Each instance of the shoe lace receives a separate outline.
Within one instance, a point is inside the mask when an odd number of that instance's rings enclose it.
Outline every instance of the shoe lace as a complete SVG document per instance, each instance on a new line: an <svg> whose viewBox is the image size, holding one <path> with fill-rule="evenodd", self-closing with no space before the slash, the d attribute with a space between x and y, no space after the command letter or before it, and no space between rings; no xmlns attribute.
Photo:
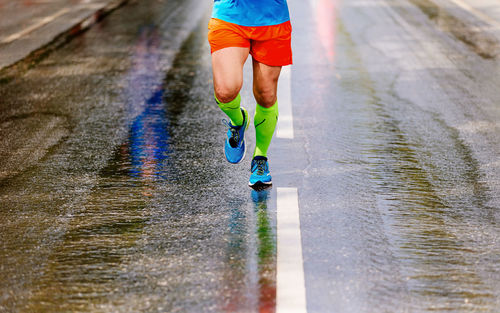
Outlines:
<svg viewBox="0 0 500 313"><path fill-rule="evenodd" d="M264 160L255 160L256 164L256 167L257 175L263 175L265 171L266 161Z"/></svg>
<svg viewBox="0 0 500 313"><path fill-rule="evenodd" d="M230 142L231 147L235 148L237 145L239 141L239 127L235 126L233 126L230 122L223 118L222 123L228 127L231 132L231 135L229 139L229 144Z"/></svg>

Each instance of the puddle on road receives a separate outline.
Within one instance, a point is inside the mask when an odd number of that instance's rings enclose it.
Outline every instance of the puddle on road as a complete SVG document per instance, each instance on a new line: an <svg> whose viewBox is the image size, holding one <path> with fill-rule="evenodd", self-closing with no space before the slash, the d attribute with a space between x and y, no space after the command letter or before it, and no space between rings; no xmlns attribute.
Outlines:
<svg viewBox="0 0 500 313"><path fill-rule="evenodd" d="M258 272L259 282L258 287L259 291L259 313L270 313L275 311L276 301L276 236L270 216L273 212L269 210L268 202L270 201L270 189L264 189L262 190L251 190L251 196L255 206L255 211L257 222L257 227L258 253Z"/></svg>
<svg viewBox="0 0 500 313"><path fill-rule="evenodd" d="M231 213L228 223L225 269L223 273L221 286L224 296L220 298L217 312L253 312L270 313L275 312L276 300L276 247L275 220L271 216L276 213L271 206L272 199L271 195L272 189L265 190L251 190L251 201L253 205L249 207L236 200L230 201Z"/></svg>
<svg viewBox="0 0 500 313"><path fill-rule="evenodd" d="M166 77L156 69L163 52L159 48L158 31L152 27L143 27L134 56L136 62L127 82L130 92L125 98L133 99L125 109L130 127L125 141L116 148L113 156L98 175L97 182L82 205L66 218L68 225L49 248L47 265L40 267L36 252L27 256L40 277L27 283L26 299L19 311L104 311L108 312L167 311L273 311L276 291L275 272L276 247L271 192L235 187L246 185L247 167L227 167L220 152L223 135L219 126L220 112L211 99L210 71L207 67L206 24L198 30L185 42ZM337 136L331 137L338 162L351 167L345 174L346 179L327 186L324 180L317 180L330 193L341 191L352 197L346 205L347 215L335 211L335 225L346 232L325 245L326 250L344 240L347 247L366 257L333 269L335 280L357 271L366 274L357 281L349 281L340 300L346 300L357 287L362 288L361 299L376 312L393 311L395 307L407 305L414 311L460 311L491 310L498 301L496 274L499 259L497 251L489 243L496 239L496 224L485 204L487 199L475 159L456 132L432 114L422 112L400 99L394 102L384 102L378 97L370 77L352 50L334 56L347 65L341 81L346 106L334 112L340 116ZM26 219L27 231L36 234L38 225L31 218L29 209L58 207L65 200L58 195L47 195L47 199L31 199L11 208L26 209L11 216ZM2 225L12 243L24 236L16 232L17 221ZM23 270L11 262L5 267L16 268L16 275L3 278L2 289L7 289L11 279L25 279ZM315 105L315 109L327 116L331 113L328 106ZM47 213L39 222L47 224L57 219ZM40 184L56 184L60 176ZM319 155L325 151L325 142L316 151ZM340 253L325 261L328 267ZM234 179L234 185L227 185L227 177ZM374 283L376 275L387 275ZM369 201L375 194L376 206ZM15 297L8 293L6 302Z"/></svg>
<svg viewBox="0 0 500 313"><path fill-rule="evenodd" d="M130 90L133 94L128 95L128 99L136 99L139 93L149 92L150 96L140 102L131 103L133 110L129 107L130 127L127 141L116 149L113 157L105 168L101 170L97 182L81 207L67 217L69 221L59 243L54 247L43 273L33 286L35 290L25 307L27 311L51 310L85 311L97 309L110 295L127 274L121 265L137 251L137 244L150 220L147 208L159 183L165 183L167 178L163 167L170 151L169 122L167 118L162 86L146 90L142 88L134 88L132 83ZM160 41L155 28L144 28L136 46L136 54L132 57L136 62L128 76L133 83L139 80L144 84L159 83L165 74L158 70L161 53L159 46Z"/></svg>
<svg viewBox="0 0 500 313"><path fill-rule="evenodd" d="M16 303L20 311L50 311L57 310L77 312L95 311L122 312L153 311L248 311L273 312L275 304L275 237L272 231L275 224L268 213L269 190L256 192L246 188L246 180L228 187L223 177L236 176L247 179L248 167L228 168L222 161L221 146L223 136L219 108L213 103L209 60L210 56L206 41L206 24L202 24L185 40L167 74L158 70L163 54L158 29L149 26L141 29L133 55L133 66L126 79L128 93L123 97L130 100L125 107L129 128L126 140L116 148L107 165L98 173L97 182L78 208L64 218L67 224L51 245L47 260L36 280L29 284L29 299Z"/></svg>

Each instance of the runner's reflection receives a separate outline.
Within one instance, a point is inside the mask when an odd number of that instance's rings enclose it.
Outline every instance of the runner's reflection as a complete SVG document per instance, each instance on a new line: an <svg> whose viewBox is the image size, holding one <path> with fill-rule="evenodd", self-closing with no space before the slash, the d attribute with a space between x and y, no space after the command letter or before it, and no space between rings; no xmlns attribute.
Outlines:
<svg viewBox="0 0 500 313"><path fill-rule="evenodd" d="M223 281L223 297L221 305L223 312L251 312L270 313L275 312L276 288L276 247L275 234L269 217L268 206L270 195L270 189L265 190L251 190L251 197L252 201L249 207L244 201L236 200L228 202L231 208L228 225L226 259Z"/></svg>
<svg viewBox="0 0 500 313"><path fill-rule="evenodd" d="M222 292L223 296L219 300L220 311L225 312L236 312L250 309L251 305L247 296L250 283L247 283L249 276L248 272L252 272L247 261L250 249L248 237L249 237L248 231L249 227L244 202L239 200L230 200L228 204L230 208L227 237L226 258L224 263L223 288Z"/></svg>
<svg viewBox="0 0 500 313"><path fill-rule="evenodd" d="M257 249L258 257L258 265L259 287L260 291L259 296L259 312L264 313L271 312L275 312L276 298L276 243L274 234L270 222L268 214L268 201L270 193L270 189L265 189L261 190L252 190L251 195L254 205L254 209L257 220L257 233L258 245Z"/></svg>

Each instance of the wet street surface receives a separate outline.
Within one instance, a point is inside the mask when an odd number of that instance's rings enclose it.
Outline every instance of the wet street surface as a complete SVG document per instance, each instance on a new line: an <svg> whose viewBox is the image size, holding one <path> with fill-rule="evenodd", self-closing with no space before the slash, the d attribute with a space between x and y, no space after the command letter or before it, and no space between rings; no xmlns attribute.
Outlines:
<svg viewBox="0 0 500 313"><path fill-rule="evenodd" d="M191 0L132 0L16 77L0 78L0 312L280 312L280 233L278 217L288 214L280 199L284 191L297 190L306 306L307 312L498 312L500 308L500 81L495 30L466 41L468 30L458 30L449 12L434 10L429 1L355 0L288 0L294 28L294 65L280 83L280 99L290 99L291 109L280 101L281 118L287 121L293 117L293 134L275 136L269 154L273 188L255 191L248 187L250 156L236 166L224 161L224 116L213 100L210 52L206 38L211 2ZM255 108L251 87L252 72L247 62L242 99L252 117ZM249 127L248 148L254 147L254 129Z"/></svg>
<svg viewBox="0 0 500 313"><path fill-rule="evenodd" d="M1 76L7 76L2 70L6 67L16 65L20 68L29 68L31 64L42 58L97 22L128 0L74 0L70 1L62 0L22 0L16 1L0 0L0 68Z"/></svg>

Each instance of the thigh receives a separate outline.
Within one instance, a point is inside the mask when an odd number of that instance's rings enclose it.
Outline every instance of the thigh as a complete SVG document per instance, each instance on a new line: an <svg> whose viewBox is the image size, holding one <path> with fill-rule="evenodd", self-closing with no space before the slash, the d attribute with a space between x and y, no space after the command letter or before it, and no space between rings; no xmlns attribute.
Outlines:
<svg viewBox="0 0 500 313"><path fill-rule="evenodd" d="M250 48L250 40L245 33L244 29L240 26L220 20L211 18L209 25L208 40L210 44L212 55L212 64L215 92L220 101L229 101L236 96L241 88L243 81L243 66L249 54Z"/></svg>
<svg viewBox="0 0 500 313"><path fill-rule="evenodd" d="M233 93L235 97L241 88L243 81L243 66L249 54L249 48L237 47L230 47L215 51L212 55L212 66L214 85L217 95L222 97L226 96L231 98ZM219 99L223 101L227 101L227 99Z"/></svg>

